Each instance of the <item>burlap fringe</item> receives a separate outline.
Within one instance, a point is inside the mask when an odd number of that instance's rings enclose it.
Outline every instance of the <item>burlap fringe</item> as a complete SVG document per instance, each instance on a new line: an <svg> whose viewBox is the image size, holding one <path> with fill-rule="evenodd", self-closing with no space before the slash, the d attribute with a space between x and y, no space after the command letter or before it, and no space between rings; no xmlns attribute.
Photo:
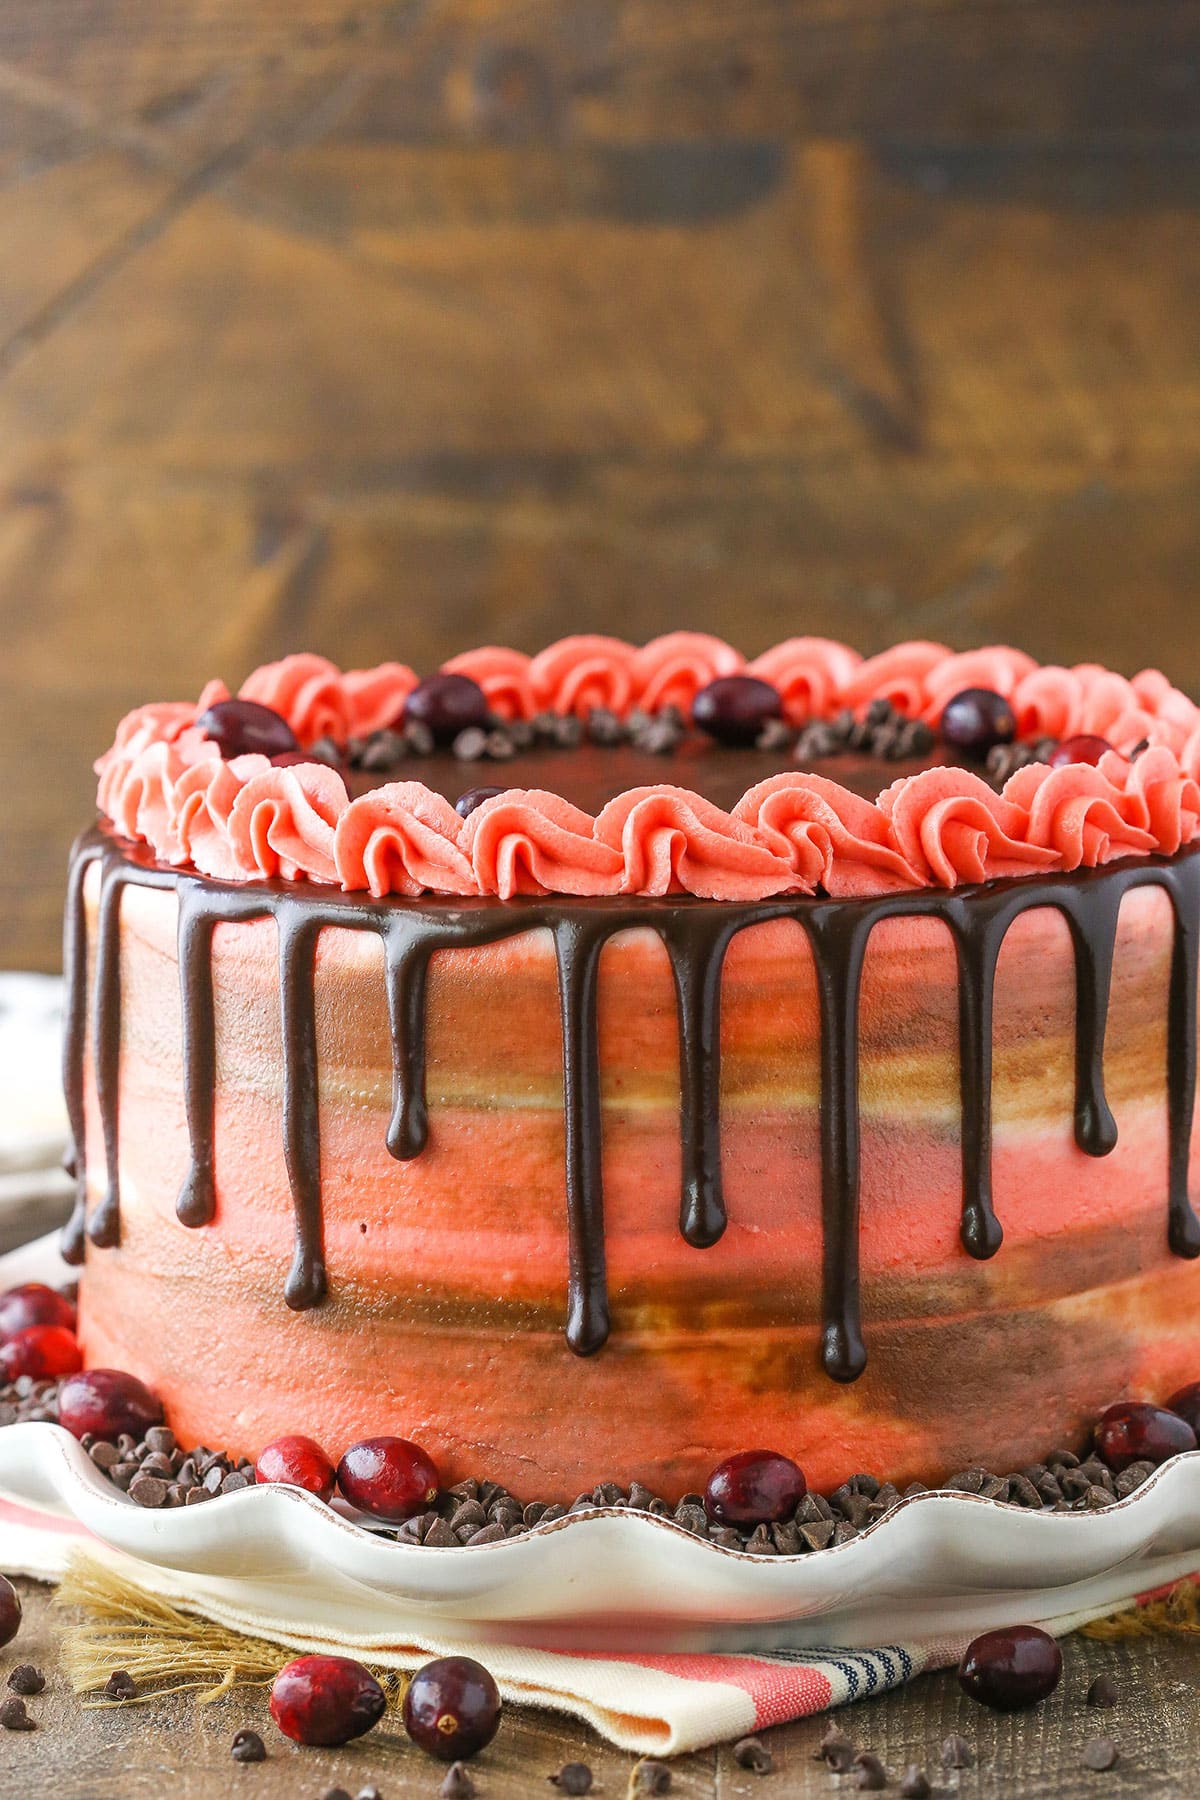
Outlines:
<svg viewBox="0 0 1200 1800"><path fill-rule="evenodd" d="M1163 1634L1200 1635L1200 1588L1195 1581L1187 1580L1163 1598L1093 1622L1081 1628L1081 1635L1102 1641L1121 1641Z"/></svg>
<svg viewBox="0 0 1200 1800"><path fill-rule="evenodd" d="M92 1701L92 1707L126 1706L171 1692L190 1691L205 1705L240 1687L267 1686L296 1653L285 1646L236 1632L197 1613L188 1612L151 1593L78 1550L72 1556L54 1597L55 1606L85 1615L67 1628L63 1644L63 1667L77 1694L101 1691L114 1671L126 1670L139 1691L133 1701ZM391 1707L400 1704L407 1683L395 1670L374 1668L372 1672L382 1685Z"/></svg>

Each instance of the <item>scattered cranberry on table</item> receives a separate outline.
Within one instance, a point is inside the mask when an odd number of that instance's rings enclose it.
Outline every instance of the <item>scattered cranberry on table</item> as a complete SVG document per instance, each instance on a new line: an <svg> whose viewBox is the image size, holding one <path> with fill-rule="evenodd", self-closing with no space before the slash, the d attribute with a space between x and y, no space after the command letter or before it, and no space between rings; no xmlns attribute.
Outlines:
<svg viewBox="0 0 1200 1800"><path fill-rule="evenodd" d="M1194 1382L1177 1391L1165 1403L1166 1409L1184 1419L1200 1437L1200 1382Z"/></svg>
<svg viewBox="0 0 1200 1800"><path fill-rule="evenodd" d="M451 672L439 672L428 677L409 693L404 707L403 722L422 724L430 731L437 745L448 746L460 732L471 727L485 728L490 717L487 699L479 685L467 676Z"/></svg>
<svg viewBox="0 0 1200 1800"><path fill-rule="evenodd" d="M35 1281L12 1288L0 1294L0 1343L33 1326L58 1326L73 1331L76 1325L76 1312L71 1302L50 1286Z"/></svg>
<svg viewBox="0 0 1200 1800"><path fill-rule="evenodd" d="M507 790L497 786L478 786L461 793L455 803L455 809L459 816L465 819L486 801L499 796Z"/></svg>
<svg viewBox="0 0 1200 1800"><path fill-rule="evenodd" d="M363 1735L376 1725L386 1709L386 1698L379 1682L359 1663L346 1657L314 1655L297 1658L280 1670L272 1686L268 1709L279 1730L295 1742L310 1746L337 1746Z"/></svg>
<svg viewBox="0 0 1200 1800"><path fill-rule="evenodd" d="M1013 1711L1032 1706L1047 1698L1057 1686L1062 1672L1062 1656L1058 1643L1049 1634L1035 1626L1014 1625L986 1632L969 1644L958 1668L959 1683L969 1697L998 1711Z"/></svg>
<svg viewBox="0 0 1200 1800"><path fill-rule="evenodd" d="M985 761L991 749L1012 743L1017 737L1017 722L1010 703L997 692L983 688L968 688L953 696L947 703L941 715L940 729L943 740L970 760Z"/></svg>
<svg viewBox="0 0 1200 1800"><path fill-rule="evenodd" d="M83 1359L73 1331L61 1325L33 1325L20 1330L0 1344L0 1379L10 1383L23 1376L39 1381L53 1379L80 1371Z"/></svg>
<svg viewBox="0 0 1200 1800"><path fill-rule="evenodd" d="M1078 764L1098 765L1103 755L1114 749L1109 741L1101 736L1090 734L1080 734L1064 740L1056 746L1047 759L1049 766L1055 768Z"/></svg>
<svg viewBox="0 0 1200 1800"><path fill-rule="evenodd" d="M1145 1460L1158 1465L1174 1455L1197 1448L1197 1435L1192 1425L1177 1413L1148 1403L1128 1401L1118 1403L1106 1409L1095 1428L1095 1447L1101 1458L1118 1474L1133 1463Z"/></svg>
<svg viewBox="0 0 1200 1800"><path fill-rule="evenodd" d="M693 724L720 743L731 746L752 747L767 722L782 717L781 694L769 683L750 675L732 675L716 678L696 693L692 708Z"/></svg>
<svg viewBox="0 0 1200 1800"><path fill-rule="evenodd" d="M150 1428L162 1422L163 1412L160 1400L137 1378L123 1371L104 1369L93 1369L67 1376L59 1391L59 1422L75 1436L81 1438L86 1434L112 1442L126 1433L136 1441L142 1439Z"/></svg>
<svg viewBox="0 0 1200 1800"><path fill-rule="evenodd" d="M255 1466L256 1481L260 1483L284 1483L300 1487L328 1502L334 1490L336 1474L333 1466L319 1445L311 1438L299 1434L283 1436L264 1447L260 1452Z"/></svg>
<svg viewBox="0 0 1200 1800"><path fill-rule="evenodd" d="M400 1523L428 1509L437 1498L439 1478L436 1466L424 1450L404 1438L382 1437L359 1441L344 1453L337 1470L337 1482L345 1498L355 1507L387 1522Z"/></svg>
<svg viewBox="0 0 1200 1800"><path fill-rule="evenodd" d="M260 754L270 757L299 750L300 745L288 722L275 710L255 701L236 698L218 702L208 708L197 721L200 730L217 745L223 759L228 760L244 754Z"/></svg>
<svg viewBox="0 0 1200 1800"><path fill-rule="evenodd" d="M807 1486L803 1473L793 1461L780 1453L767 1450L749 1450L729 1457L711 1473L705 1490L704 1503L709 1519L715 1523L730 1526L755 1526L779 1521L789 1516L806 1496Z"/></svg>
<svg viewBox="0 0 1200 1800"><path fill-rule="evenodd" d="M0 1648L9 1643L16 1635L21 1623L22 1613L20 1598L12 1584L7 1578L0 1576Z"/></svg>
<svg viewBox="0 0 1200 1800"><path fill-rule="evenodd" d="M487 1669L470 1657L454 1656L431 1661L413 1675L403 1703L404 1727L415 1743L434 1757L447 1762L469 1759L487 1745L497 1733L501 1714L501 1701L497 1685Z"/></svg>

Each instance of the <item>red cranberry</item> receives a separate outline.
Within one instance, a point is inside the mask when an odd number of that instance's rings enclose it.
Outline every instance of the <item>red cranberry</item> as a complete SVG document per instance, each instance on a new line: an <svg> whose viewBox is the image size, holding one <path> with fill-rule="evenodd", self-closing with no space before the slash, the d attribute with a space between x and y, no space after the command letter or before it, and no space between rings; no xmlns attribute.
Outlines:
<svg viewBox="0 0 1200 1800"><path fill-rule="evenodd" d="M944 741L970 759L984 761L993 748L1013 742L1017 734L1016 720L1010 703L996 691L981 688L971 688L962 691L948 701L941 716L940 729Z"/></svg>
<svg viewBox="0 0 1200 1800"><path fill-rule="evenodd" d="M64 1296L45 1284L34 1282L11 1288L0 1295L0 1342L31 1326L42 1325L60 1326L73 1331L76 1324L76 1309Z"/></svg>
<svg viewBox="0 0 1200 1800"><path fill-rule="evenodd" d="M1074 764L1098 765L1102 757L1114 748L1108 740L1098 735L1084 734L1071 737L1058 744L1047 759L1050 768L1058 768Z"/></svg>
<svg viewBox="0 0 1200 1800"><path fill-rule="evenodd" d="M337 1746L361 1736L377 1724L386 1709L386 1697L379 1683L359 1662L340 1656L313 1655L297 1658L282 1669L273 1682L269 1704L271 1715L279 1729L296 1743L312 1746Z"/></svg>
<svg viewBox="0 0 1200 1800"><path fill-rule="evenodd" d="M334 1468L320 1446L311 1438L301 1435L288 1435L275 1440L260 1452L255 1466L256 1480L261 1483L284 1483L300 1487L328 1502L332 1495L336 1479Z"/></svg>
<svg viewBox="0 0 1200 1800"><path fill-rule="evenodd" d="M245 754L256 753L271 757L300 749L298 740L286 720L273 709L252 700L231 699L215 703L200 716L197 723L206 736L218 744L222 757L227 760Z"/></svg>
<svg viewBox="0 0 1200 1800"><path fill-rule="evenodd" d="M487 700L480 686L468 677L457 673L443 672L428 677L407 695L403 716L405 723L421 723L427 727L438 745L447 746L463 729L486 726L489 716Z"/></svg>
<svg viewBox="0 0 1200 1800"><path fill-rule="evenodd" d="M693 701L692 718L694 725L721 743L732 746L753 746L766 722L782 717L781 695L770 683L749 675L732 675L717 678L698 691Z"/></svg>
<svg viewBox="0 0 1200 1800"><path fill-rule="evenodd" d="M1035 1626L1014 1625L986 1632L969 1644L957 1670L960 1684L969 1697L998 1711L1014 1711L1037 1704L1054 1691L1062 1674L1062 1656L1058 1643L1049 1634Z"/></svg>
<svg viewBox="0 0 1200 1800"><path fill-rule="evenodd" d="M113 1442L125 1433L139 1441L149 1428L162 1422L163 1413L160 1401L139 1379L125 1372L107 1369L91 1369L68 1377L59 1390L59 1416L61 1424L78 1438L89 1434Z"/></svg>
<svg viewBox="0 0 1200 1800"><path fill-rule="evenodd" d="M1101 1416L1095 1428L1095 1445L1097 1452L1116 1474L1135 1462L1148 1461L1159 1465L1175 1454L1197 1449L1197 1434L1187 1419L1172 1411L1143 1402L1122 1402L1109 1407Z"/></svg>
<svg viewBox="0 0 1200 1800"><path fill-rule="evenodd" d="M428 1509L437 1498L439 1478L436 1466L425 1451L410 1441L389 1436L359 1441L343 1454L337 1470L337 1482L345 1498L356 1508L390 1522L401 1522Z"/></svg>
<svg viewBox="0 0 1200 1800"><path fill-rule="evenodd" d="M1200 1439L1200 1382L1194 1382L1179 1390L1165 1403L1167 1410L1178 1415L1188 1423Z"/></svg>
<svg viewBox="0 0 1200 1800"><path fill-rule="evenodd" d="M500 1725L501 1701L497 1686L489 1671L476 1661L463 1655L432 1660L413 1675L403 1703L403 1723L413 1742L433 1756L447 1762L469 1759L491 1741Z"/></svg>
<svg viewBox="0 0 1200 1800"><path fill-rule="evenodd" d="M38 1325L25 1328L0 1345L0 1376L10 1383L23 1375L38 1380L48 1380L75 1373L82 1368L82 1358L75 1334L65 1327L56 1325Z"/></svg>
<svg viewBox="0 0 1200 1800"><path fill-rule="evenodd" d="M9 1643L15 1636L21 1624L22 1610L19 1596L12 1584L6 1577L0 1576L0 1648Z"/></svg>
<svg viewBox="0 0 1200 1800"><path fill-rule="evenodd" d="M350 789L348 773L344 766L314 757L311 753L300 750L295 750L272 755L271 760L273 767L284 768L316 764L329 768L338 775L349 794Z"/></svg>
<svg viewBox="0 0 1200 1800"><path fill-rule="evenodd" d="M500 795L506 791L504 788L493 786L479 786L466 791L459 796L455 803L455 810L464 819L485 802Z"/></svg>
<svg viewBox="0 0 1200 1800"><path fill-rule="evenodd" d="M783 1454L766 1450L751 1450L734 1455L722 1462L709 1477L704 1496L705 1509L711 1521L724 1525L759 1525L781 1520L793 1513L807 1492L806 1480L798 1466Z"/></svg>

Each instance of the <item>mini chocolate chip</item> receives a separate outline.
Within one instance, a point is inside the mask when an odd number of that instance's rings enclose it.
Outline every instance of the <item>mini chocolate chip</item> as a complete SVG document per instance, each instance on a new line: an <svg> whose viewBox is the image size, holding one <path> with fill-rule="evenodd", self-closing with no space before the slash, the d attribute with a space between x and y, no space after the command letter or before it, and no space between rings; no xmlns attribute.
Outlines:
<svg viewBox="0 0 1200 1800"><path fill-rule="evenodd" d="M120 1453L115 1445L107 1441L102 1440L93 1443L88 1452L90 1458L97 1467L107 1471L112 1469L120 1460Z"/></svg>
<svg viewBox="0 0 1200 1800"><path fill-rule="evenodd" d="M583 1763L574 1762L563 1765L557 1774L549 1776L548 1780L566 1794L572 1796L582 1796L589 1793L593 1784L593 1775L589 1766Z"/></svg>
<svg viewBox="0 0 1200 1800"><path fill-rule="evenodd" d="M870 1791L881 1791L887 1788L888 1782L887 1771L878 1757L869 1752L862 1752L856 1757L854 1766L857 1770L856 1784L860 1789Z"/></svg>
<svg viewBox="0 0 1200 1800"><path fill-rule="evenodd" d="M146 1433L145 1441L150 1451L170 1456L177 1447L174 1433L166 1426L153 1426Z"/></svg>
<svg viewBox="0 0 1200 1800"><path fill-rule="evenodd" d="M231 1755L233 1760L239 1763L257 1763L266 1759L266 1749L262 1738L256 1731L247 1728L238 1731L233 1738L231 1745Z"/></svg>
<svg viewBox="0 0 1200 1800"><path fill-rule="evenodd" d="M498 1522L492 1522L472 1534L468 1541L473 1545L484 1545L504 1540L507 1536L507 1531L504 1525Z"/></svg>
<svg viewBox="0 0 1200 1800"><path fill-rule="evenodd" d="M0 1704L0 1727L9 1731L30 1731L36 1729L35 1721L28 1714L24 1699L15 1696Z"/></svg>
<svg viewBox="0 0 1200 1800"><path fill-rule="evenodd" d="M770 1752L757 1737L749 1736L737 1741L733 1747L734 1759L740 1767L746 1768L759 1775L769 1774L773 1768L773 1758Z"/></svg>
<svg viewBox="0 0 1200 1800"><path fill-rule="evenodd" d="M941 1756L943 1766L948 1769L957 1769L974 1767L975 1755L967 1741L959 1735L952 1733L943 1742Z"/></svg>
<svg viewBox="0 0 1200 1800"><path fill-rule="evenodd" d="M1115 1683L1109 1675L1102 1673L1094 1679L1087 1692L1086 1702L1089 1707L1108 1709L1116 1705L1119 1699L1119 1691Z"/></svg>
<svg viewBox="0 0 1200 1800"><path fill-rule="evenodd" d="M918 1765L907 1765L901 1781L899 1792L903 1800L927 1800L933 1791L925 1773Z"/></svg>
<svg viewBox="0 0 1200 1800"><path fill-rule="evenodd" d="M855 1765L857 1753L854 1745L839 1731L831 1725L827 1730L817 1753L818 1758L825 1761L832 1773L841 1774L849 1772Z"/></svg>
<svg viewBox="0 0 1200 1800"><path fill-rule="evenodd" d="M43 1673L31 1664L17 1665L9 1674L7 1685L17 1694L23 1696L36 1695L44 1690L46 1683Z"/></svg>
<svg viewBox="0 0 1200 1800"><path fill-rule="evenodd" d="M666 1764L655 1760L646 1760L639 1763L635 1768L633 1785L635 1792L657 1796L665 1794L671 1789L671 1770Z"/></svg>
<svg viewBox="0 0 1200 1800"><path fill-rule="evenodd" d="M446 1548L452 1548L457 1546L458 1541L448 1523L439 1516L435 1516L433 1522L422 1538L422 1543L427 1546Z"/></svg>
<svg viewBox="0 0 1200 1800"><path fill-rule="evenodd" d="M126 1700L134 1698L137 1691L135 1683L127 1671L117 1670L111 1673L102 1690L106 1697L116 1700Z"/></svg>
<svg viewBox="0 0 1200 1800"><path fill-rule="evenodd" d="M476 1790L470 1775L461 1761L456 1761L451 1765L442 1782L439 1792L443 1800L473 1800Z"/></svg>
<svg viewBox="0 0 1200 1800"><path fill-rule="evenodd" d="M138 1505L148 1508L158 1508L163 1506L167 1496L167 1484L155 1474L140 1474L131 1481L128 1491L130 1496Z"/></svg>
<svg viewBox="0 0 1200 1800"><path fill-rule="evenodd" d="M1091 1740L1086 1746L1083 1755L1083 1764L1086 1768L1096 1771L1107 1771L1115 1767L1119 1759L1119 1753L1113 1741L1109 1738L1102 1737Z"/></svg>
<svg viewBox="0 0 1200 1800"><path fill-rule="evenodd" d="M453 740L452 751L455 757L463 761L477 761L484 757L488 746L488 735L481 727L473 726L460 731Z"/></svg>

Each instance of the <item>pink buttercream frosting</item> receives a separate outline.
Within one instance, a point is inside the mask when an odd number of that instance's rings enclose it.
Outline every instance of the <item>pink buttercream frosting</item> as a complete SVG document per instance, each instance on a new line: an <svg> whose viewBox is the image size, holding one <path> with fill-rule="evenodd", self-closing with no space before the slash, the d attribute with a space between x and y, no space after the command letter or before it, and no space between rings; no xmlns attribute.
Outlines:
<svg viewBox="0 0 1200 1800"><path fill-rule="evenodd" d="M559 796L542 790L513 790L484 802L466 818L462 844L470 858L480 892L508 900L517 896L553 893L586 896L610 895L620 891L623 865L619 853L596 837L596 820Z"/></svg>
<svg viewBox="0 0 1200 1800"><path fill-rule="evenodd" d="M609 802L595 822L596 838L619 853L623 867L619 892L656 896L680 892L711 899L754 900L797 888L798 884L790 861L773 850L753 829L691 791L666 785L633 789Z"/></svg>
<svg viewBox="0 0 1200 1800"><path fill-rule="evenodd" d="M926 882L946 887L1050 869L1059 865L1057 851L1028 841L1026 812L1013 800L996 794L980 777L961 768L936 768L896 782L880 796L880 807L890 821L899 849Z"/></svg>
<svg viewBox="0 0 1200 1800"><path fill-rule="evenodd" d="M463 821L448 800L416 781L385 785L354 800L338 820L333 848L338 879L347 891L366 889L377 898L392 894L410 898L428 892L470 896L480 890L462 841Z"/></svg>

